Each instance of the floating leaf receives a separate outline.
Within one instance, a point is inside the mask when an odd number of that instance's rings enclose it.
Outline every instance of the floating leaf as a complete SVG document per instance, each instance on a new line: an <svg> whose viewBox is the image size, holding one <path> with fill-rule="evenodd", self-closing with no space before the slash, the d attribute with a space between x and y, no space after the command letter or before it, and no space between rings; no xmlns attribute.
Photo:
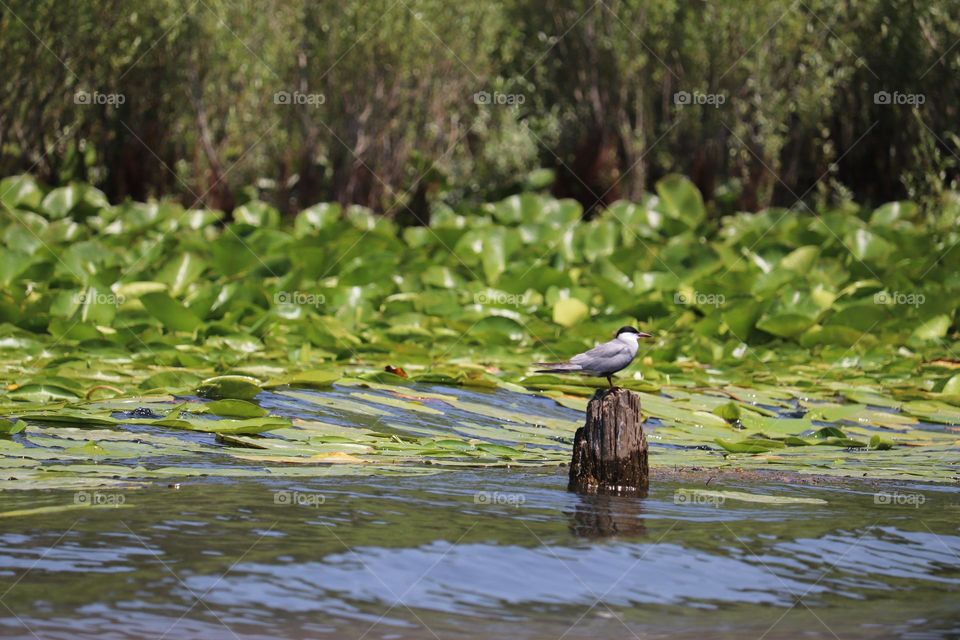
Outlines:
<svg viewBox="0 0 960 640"><path fill-rule="evenodd" d="M219 416L243 418L255 418L268 415L269 412L255 404L244 400L234 399L224 399L211 402L205 405L208 410L212 413Z"/></svg>
<svg viewBox="0 0 960 640"><path fill-rule="evenodd" d="M9 436L21 432L26 428L26 424L21 420L9 420L0 418L0 436Z"/></svg>
<svg viewBox="0 0 960 640"><path fill-rule="evenodd" d="M314 369L290 374L271 380L264 384L264 388L275 388L281 386L287 386L313 388L324 388L329 387L338 380L340 379L341 375L337 370Z"/></svg>
<svg viewBox="0 0 960 640"><path fill-rule="evenodd" d="M332 452L328 453L319 453L314 455L304 456L249 455L237 454L233 454L235 458L262 463L279 464L361 464L365 462L363 459L343 452Z"/></svg>
<svg viewBox="0 0 960 640"><path fill-rule="evenodd" d="M197 389L198 396L214 399L228 399L251 400L261 391L260 381L252 377L233 375L228 375L205 379Z"/></svg>
<svg viewBox="0 0 960 640"><path fill-rule="evenodd" d="M499 457L512 458L521 457L525 456L525 452L515 448L503 445L484 443L476 445L476 449L483 452L490 453Z"/></svg>
<svg viewBox="0 0 960 640"><path fill-rule="evenodd" d="M713 413L729 422L733 422L739 420L741 415L741 411L739 405L734 402L731 402L720 405L713 409Z"/></svg>
<svg viewBox="0 0 960 640"><path fill-rule="evenodd" d="M812 438L817 439L835 438L842 439L846 438L846 436L840 428L832 427L824 427L819 429L811 435Z"/></svg>
<svg viewBox="0 0 960 640"><path fill-rule="evenodd" d="M728 452L735 453L763 453L771 450L776 447L770 445L770 440L756 440L758 441L745 440L734 442L729 440L717 438L715 442Z"/></svg>
<svg viewBox="0 0 960 640"><path fill-rule="evenodd" d="M688 489L678 489L677 494L685 497L677 502L716 504L720 504L728 500L753 503L776 505L805 504L814 504L818 505L829 504L826 500L815 498L758 494L736 491Z"/></svg>
<svg viewBox="0 0 960 640"><path fill-rule="evenodd" d="M140 424L149 424L155 426L218 434L254 434L266 431L290 427L292 423L289 419L272 416L246 419L224 419L186 418L182 416L176 417L168 417L156 420L131 420L130 422Z"/></svg>
<svg viewBox="0 0 960 640"><path fill-rule="evenodd" d="M34 402L52 402L64 400L70 401L79 399L79 397L74 391L55 384L39 383L41 384L29 384L19 387L8 393L8 397L13 399Z"/></svg>

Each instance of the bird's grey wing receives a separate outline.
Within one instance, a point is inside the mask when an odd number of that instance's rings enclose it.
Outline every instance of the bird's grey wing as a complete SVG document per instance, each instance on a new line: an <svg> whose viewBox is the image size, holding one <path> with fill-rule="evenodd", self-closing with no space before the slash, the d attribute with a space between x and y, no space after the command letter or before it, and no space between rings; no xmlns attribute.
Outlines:
<svg viewBox="0 0 960 640"><path fill-rule="evenodd" d="M580 365L583 369L594 370L604 370L609 369L611 364L618 364L623 361L629 362L632 358L627 345L623 342L614 340L609 342L603 343L586 352L576 355L570 359L570 363Z"/></svg>

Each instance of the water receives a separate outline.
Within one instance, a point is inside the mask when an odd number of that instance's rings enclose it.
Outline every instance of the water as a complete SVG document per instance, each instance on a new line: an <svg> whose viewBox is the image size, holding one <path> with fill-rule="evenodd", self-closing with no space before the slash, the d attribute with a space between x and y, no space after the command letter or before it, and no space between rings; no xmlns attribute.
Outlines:
<svg viewBox="0 0 960 640"><path fill-rule="evenodd" d="M101 493L126 507L68 511L0 520L0 636L20 638L345 638L368 639L445 638L890 638L957 638L960 632L960 489L927 485L857 485L807 486L714 480L709 488L822 499L828 504L769 505L734 501L694 503L677 498L677 488L703 488L703 480L660 479L646 498L588 498L566 493L564 472L482 470L409 478L388 477L227 481L206 479L183 485ZM72 492L5 492L3 509L53 506L74 500Z"/></svg>
<svg viewBox="0 0 960 640"><path fill-rule="evenodd" d="M341 638L399 640L410 638L644 638L960 638L960 487L940 485L840 482L823 485L797 485L720 477L659 474L645 498L587 497L567 493L565 470L447 470L435 475L260 479L195 478L167 487L165 481L138 489L73 492L32 490L3 492L1 511L72 505L79 495L102 504L122 506L0 518L0 636L27 639L94 638ZM419 414L364 402L337 390L303 393L330 402L320 405L265 391L258 402L278 414L396 432L506 433L517 426L435 402L444 414ZM580 421L582 414L538 397L425 386L422 390L548 419ZM213 435L129 425L122 428L212 447L202 455L122 462L152 466L256 467L218 452ZM758 504L678 491L704 489L826 500L826 504ZM570 444L557 439L544 446L567 450ZM387 414L363 412L371 405Z"/></svg>

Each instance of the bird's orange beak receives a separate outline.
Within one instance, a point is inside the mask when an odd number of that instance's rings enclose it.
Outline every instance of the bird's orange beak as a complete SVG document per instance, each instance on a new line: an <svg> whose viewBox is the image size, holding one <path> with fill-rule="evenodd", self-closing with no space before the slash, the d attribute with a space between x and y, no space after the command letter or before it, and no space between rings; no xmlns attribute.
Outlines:
<svg viewBox="0 0 960 640"><path fill-rule="evenodd" d="M653 336L654 335L644 332L638 332L637 335L640 338L652 338Z"/></svg>

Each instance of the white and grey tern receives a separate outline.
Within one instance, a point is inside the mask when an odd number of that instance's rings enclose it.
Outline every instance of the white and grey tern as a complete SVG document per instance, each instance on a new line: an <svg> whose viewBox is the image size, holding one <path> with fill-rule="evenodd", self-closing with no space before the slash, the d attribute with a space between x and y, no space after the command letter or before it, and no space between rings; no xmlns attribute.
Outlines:
<svg viewBox="0 0 960 640"><path fill-rule="evenodd" d="M629 366L637 354L639 346L638 342L639 338L649 338L653 335L638 330L634 327L624 326L618 330L614 339L601 344L586 352L575 355L566 362L548 363L535 363L535 366L544 367L535 371L542 373L572 373L589 376L606 377L611 388L614 386L612 378L613 374L622 370Z"/></svg>

